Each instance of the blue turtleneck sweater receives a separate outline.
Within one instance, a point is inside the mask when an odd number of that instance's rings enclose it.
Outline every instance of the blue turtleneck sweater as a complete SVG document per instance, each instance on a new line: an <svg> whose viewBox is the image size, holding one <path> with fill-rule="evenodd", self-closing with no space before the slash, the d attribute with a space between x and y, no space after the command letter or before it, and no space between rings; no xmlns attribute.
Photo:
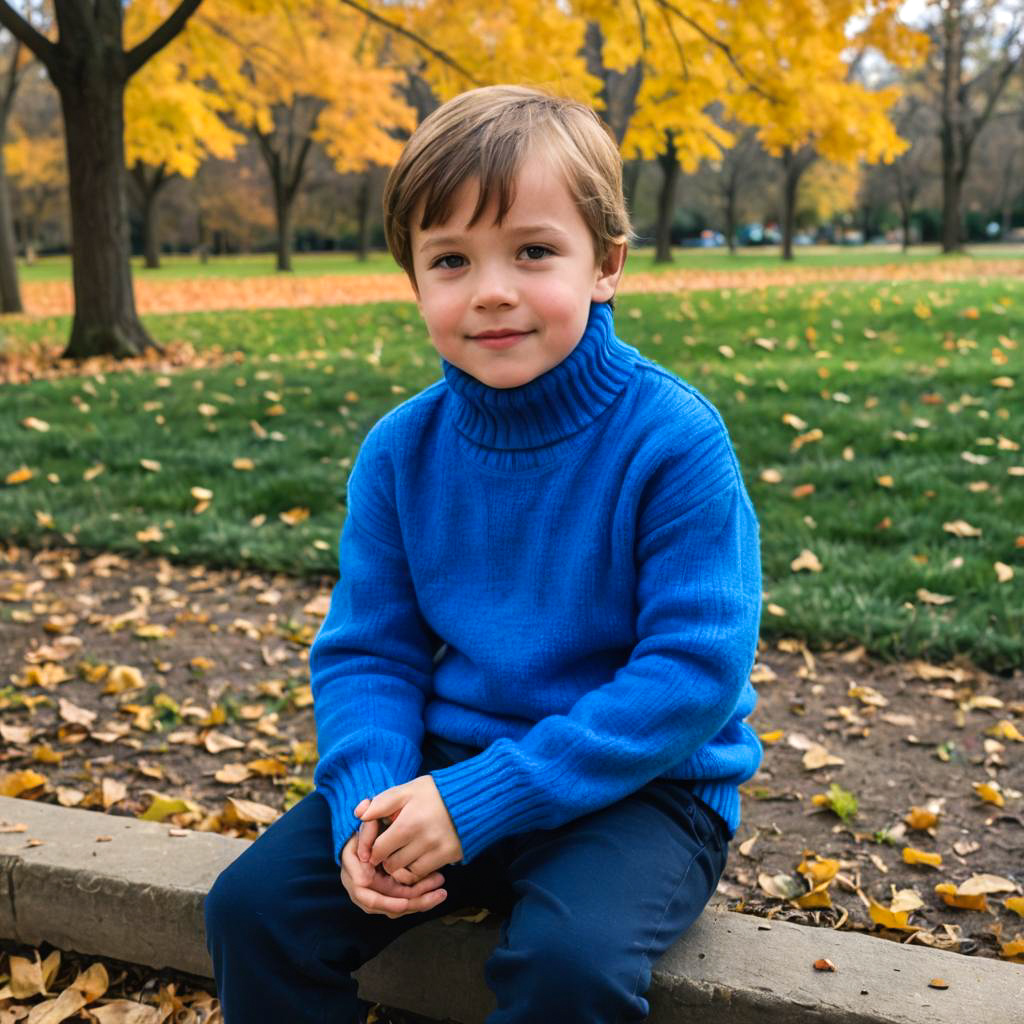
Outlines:
<svg viewBox="0 0 1024 1024"><path fill-rule="evenodd" d="M560 364L523 386L496 390L441 358L443 378L386 414L369 430L350 473L340 548L340 579L309 655L319 755L313 781L330 806L335 856L360 823L352 811L361 800L418 776L424 732L480 750L466 759L431 773L457 830L466 864L496 840L512 834L551 828L620 800L658 776L691 781L696 794L720 814L734 835L740 816L738 786L758 768L762 749L745 719L757 700L748 676L754 659L761 604L759 529L720 413L697 390L617 338L610 306L596 303L579 344Z"/></svg>

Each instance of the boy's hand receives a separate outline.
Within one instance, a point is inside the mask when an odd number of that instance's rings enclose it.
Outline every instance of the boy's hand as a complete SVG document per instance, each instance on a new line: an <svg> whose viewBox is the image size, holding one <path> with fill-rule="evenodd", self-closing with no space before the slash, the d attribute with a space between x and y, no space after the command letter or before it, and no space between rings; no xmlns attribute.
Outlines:
<svg viewBox="0 0 1024 1024"><path fill-rule="evenodd" d="M445 879L438 871L424 878L415 885L405 885L392 878L380 867L375 868L361 859L357 853L361 832L375 835L379 824L375 821L363 825L358 832L354 833L342 848L341 861L341 880L352 901L366 913L383 914L393 919L407 914L424 911L438 906L448 895L441 887Z"/></svg>
<svg viewBox="0 0 1024 1024"><path fill-rule="evenodd" d="M425 774L405 784L387 789L369 801L363 800L353 811L364 823L364 828L382 818L391 818L391 824L374 839L368 837L360 847L360 853L370 846L367 866L374 867L381 865L391 877L400 882L411 884L423 879L440 867L460 861L463 856L461 844L451 818L432 777Z"/></svg>

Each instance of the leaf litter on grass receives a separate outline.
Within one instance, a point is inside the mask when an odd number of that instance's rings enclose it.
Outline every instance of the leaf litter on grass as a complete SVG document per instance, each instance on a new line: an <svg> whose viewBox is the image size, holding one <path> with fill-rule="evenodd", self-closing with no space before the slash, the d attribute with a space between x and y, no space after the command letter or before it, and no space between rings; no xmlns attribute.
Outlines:
<svg viewBox="0 0 1024 1024"><path fill-rule="evenodd" d="M252 839L311 790L316 753L307 657L310 643L324 614L331 580L303 581L283 576L102 555L87 559L72 549L32 553L10 547L0 560L0 659L3 663L0 793L160 821L177 830L199 829ZM860 931L989 956L1009 956L1021 932L1022 888L1018 853L1024 832L1024 776L1013 743L987 734L1000 722L1022 723L1021 676L997 677L969 664L876 663L861 650L813 652L799 640L760 646L753 676L760 700L750 722L758 732L782 731L783 741L766 745L762 768L743 788L743 819L717 899L736 911ZM972 784L983 777L1000 786L1002 808L979 800ZM905 848L926 854L920 863L907 863ZM807 752L825 751L806 764Z"/></svg>

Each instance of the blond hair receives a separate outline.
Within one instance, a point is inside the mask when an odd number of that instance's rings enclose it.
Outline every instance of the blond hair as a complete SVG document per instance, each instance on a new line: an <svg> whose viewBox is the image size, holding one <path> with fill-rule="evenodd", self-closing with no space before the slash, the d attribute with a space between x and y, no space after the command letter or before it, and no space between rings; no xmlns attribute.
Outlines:
<svg viewBox="0 0 1024 1024"><path fill-rule="evenodd" d="M431 113L412 134L388 178L383 195L385 237L392 255L414 282L411 236L413 211L423 202L420 231L445 222L450 218L454 193L466 179L479 180L479 196L469 224L474 225L496 192L498 201L495 224L500 225L514 202L515 177L528 154L543 146L562 171L571 194L593 238L596 262L602 263L611 246L630 241L634 238L622 191L622 161L610 131L589 106L532 88L510 85L480 87L458 95Z"/></svg>

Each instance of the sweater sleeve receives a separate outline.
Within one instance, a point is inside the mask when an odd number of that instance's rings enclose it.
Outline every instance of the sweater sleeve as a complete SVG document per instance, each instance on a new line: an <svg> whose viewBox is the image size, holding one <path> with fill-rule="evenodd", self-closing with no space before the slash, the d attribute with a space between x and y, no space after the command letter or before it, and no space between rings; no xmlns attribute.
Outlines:
<svg viewBox="0 0 1024 1024"><path fill-rule="evenodd" d="M433 681L433 655L436 637L425 622L418 607L394 509L392 471L381 441L383 420L367 436L351 472L347 488L348 508L340 539L340 578L333 590L328 613L310 648L310 672L319 759L314 772L314 786L329 802L334 856L340 865L340 851L360 823L352 811L361 800L414 778L420 765L424 706Z"/></svg>
<svg viewBox="0 0 1024 1024"><path fill-rule="evenodd" d="M549 829L620 800L673 767L692 759L699 775L729 775L724 766L703 764L709 753L700 749L734 717L750 711L749 674L755 654L761 606L759 527L733 459L728 474L717 473L718 487L684 511L669 516L661 500L654 519L643 515L637 541L637 641L628 661L610 680L584 695L567 712L542 718L517 741L502 737L474 757L431 773L460 836L465 864L502 837L535 829Z"/></svg>

